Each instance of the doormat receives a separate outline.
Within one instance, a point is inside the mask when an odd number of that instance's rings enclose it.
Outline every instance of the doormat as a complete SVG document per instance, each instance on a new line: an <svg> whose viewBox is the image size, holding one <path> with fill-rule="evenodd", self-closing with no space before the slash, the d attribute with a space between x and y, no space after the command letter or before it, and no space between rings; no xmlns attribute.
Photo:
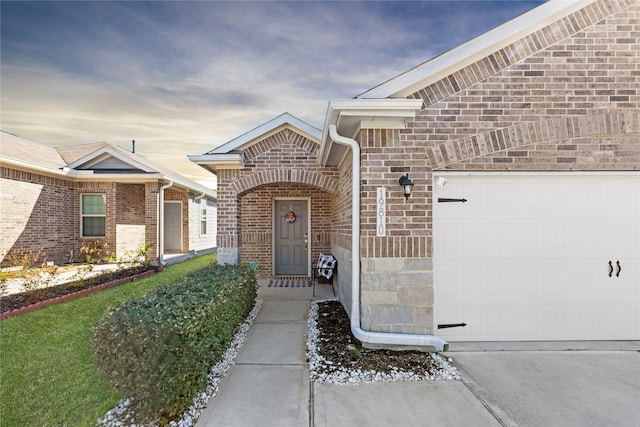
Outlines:
<svg viewBox="0 0 640 427"><path fill-rule="evenodd" d="M311 287L313 283L309 280L292 280L276 279L272 279L269 283L268 287Z"/></svg>

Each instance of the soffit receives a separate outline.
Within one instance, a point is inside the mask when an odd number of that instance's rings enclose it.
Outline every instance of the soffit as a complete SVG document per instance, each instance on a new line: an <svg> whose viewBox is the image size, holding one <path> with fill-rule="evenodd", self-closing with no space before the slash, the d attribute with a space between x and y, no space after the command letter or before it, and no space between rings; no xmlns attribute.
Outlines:
<svg viewBox="0 0 640 427"><path fill-rule="evenodd" d="M329 135L329 125L335 125L339 135L353 139L363 129L404 129L407 122L415 117L416 112L422 108L423 103L422 99L350 99L348 100L336 100L330 101L325 118L324 132L322 138L319 157L320 164L324 166L338 166L344 158L348 150L345 146L333 142Z"/></svg>

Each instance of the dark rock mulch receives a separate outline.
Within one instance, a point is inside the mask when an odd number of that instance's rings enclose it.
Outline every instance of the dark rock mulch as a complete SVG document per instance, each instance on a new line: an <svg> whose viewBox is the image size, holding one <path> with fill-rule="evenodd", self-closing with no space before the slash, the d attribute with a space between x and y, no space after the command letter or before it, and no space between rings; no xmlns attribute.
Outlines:
<svg viewBox="0 0 640 427"><path fill-rule="evenodd" d="M373 371L385 374L394 375L398 372L409 372L418 377L430 378L443 369L439 358L435 359L430 353L418 351L373 350L364 348L360 342L352 335L349 318L339 301L326 301L318 303L317 329L319 330L319 336L317 344L317 352L325 362L315 367L316 373L320 375L324 374L331 375L335 370L362 371Z"/></svg>

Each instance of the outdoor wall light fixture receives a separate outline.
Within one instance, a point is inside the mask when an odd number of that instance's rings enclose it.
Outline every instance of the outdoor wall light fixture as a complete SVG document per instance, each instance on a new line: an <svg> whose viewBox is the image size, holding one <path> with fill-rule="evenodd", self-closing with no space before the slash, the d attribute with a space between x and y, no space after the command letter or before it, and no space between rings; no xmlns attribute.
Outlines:
<svg viewBox="0 0 640 427"><path fill-rule="evenodd" d="M399 183L402 188L404 197L406 199L411 195L414 184L409 178L407 173L406 175L401 176L399 180Z"/></svg>

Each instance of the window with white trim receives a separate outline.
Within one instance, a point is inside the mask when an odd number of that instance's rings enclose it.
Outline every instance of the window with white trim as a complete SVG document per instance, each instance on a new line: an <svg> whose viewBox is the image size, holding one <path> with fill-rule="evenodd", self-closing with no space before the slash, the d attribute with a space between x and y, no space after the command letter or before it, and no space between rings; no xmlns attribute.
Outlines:
<svg viewBox="0 0 640 427"><path fill-rule="evenodd" d="M202 237L207 235L207 201L205 198L201 198L203 199L200 199L200 236Z"/></svg>
<svg viewBox="0 0 640 427"><path fill-rule="evenodd" d="M104 194L81 194L81 237L106 237L106 199Z"/></svg>

